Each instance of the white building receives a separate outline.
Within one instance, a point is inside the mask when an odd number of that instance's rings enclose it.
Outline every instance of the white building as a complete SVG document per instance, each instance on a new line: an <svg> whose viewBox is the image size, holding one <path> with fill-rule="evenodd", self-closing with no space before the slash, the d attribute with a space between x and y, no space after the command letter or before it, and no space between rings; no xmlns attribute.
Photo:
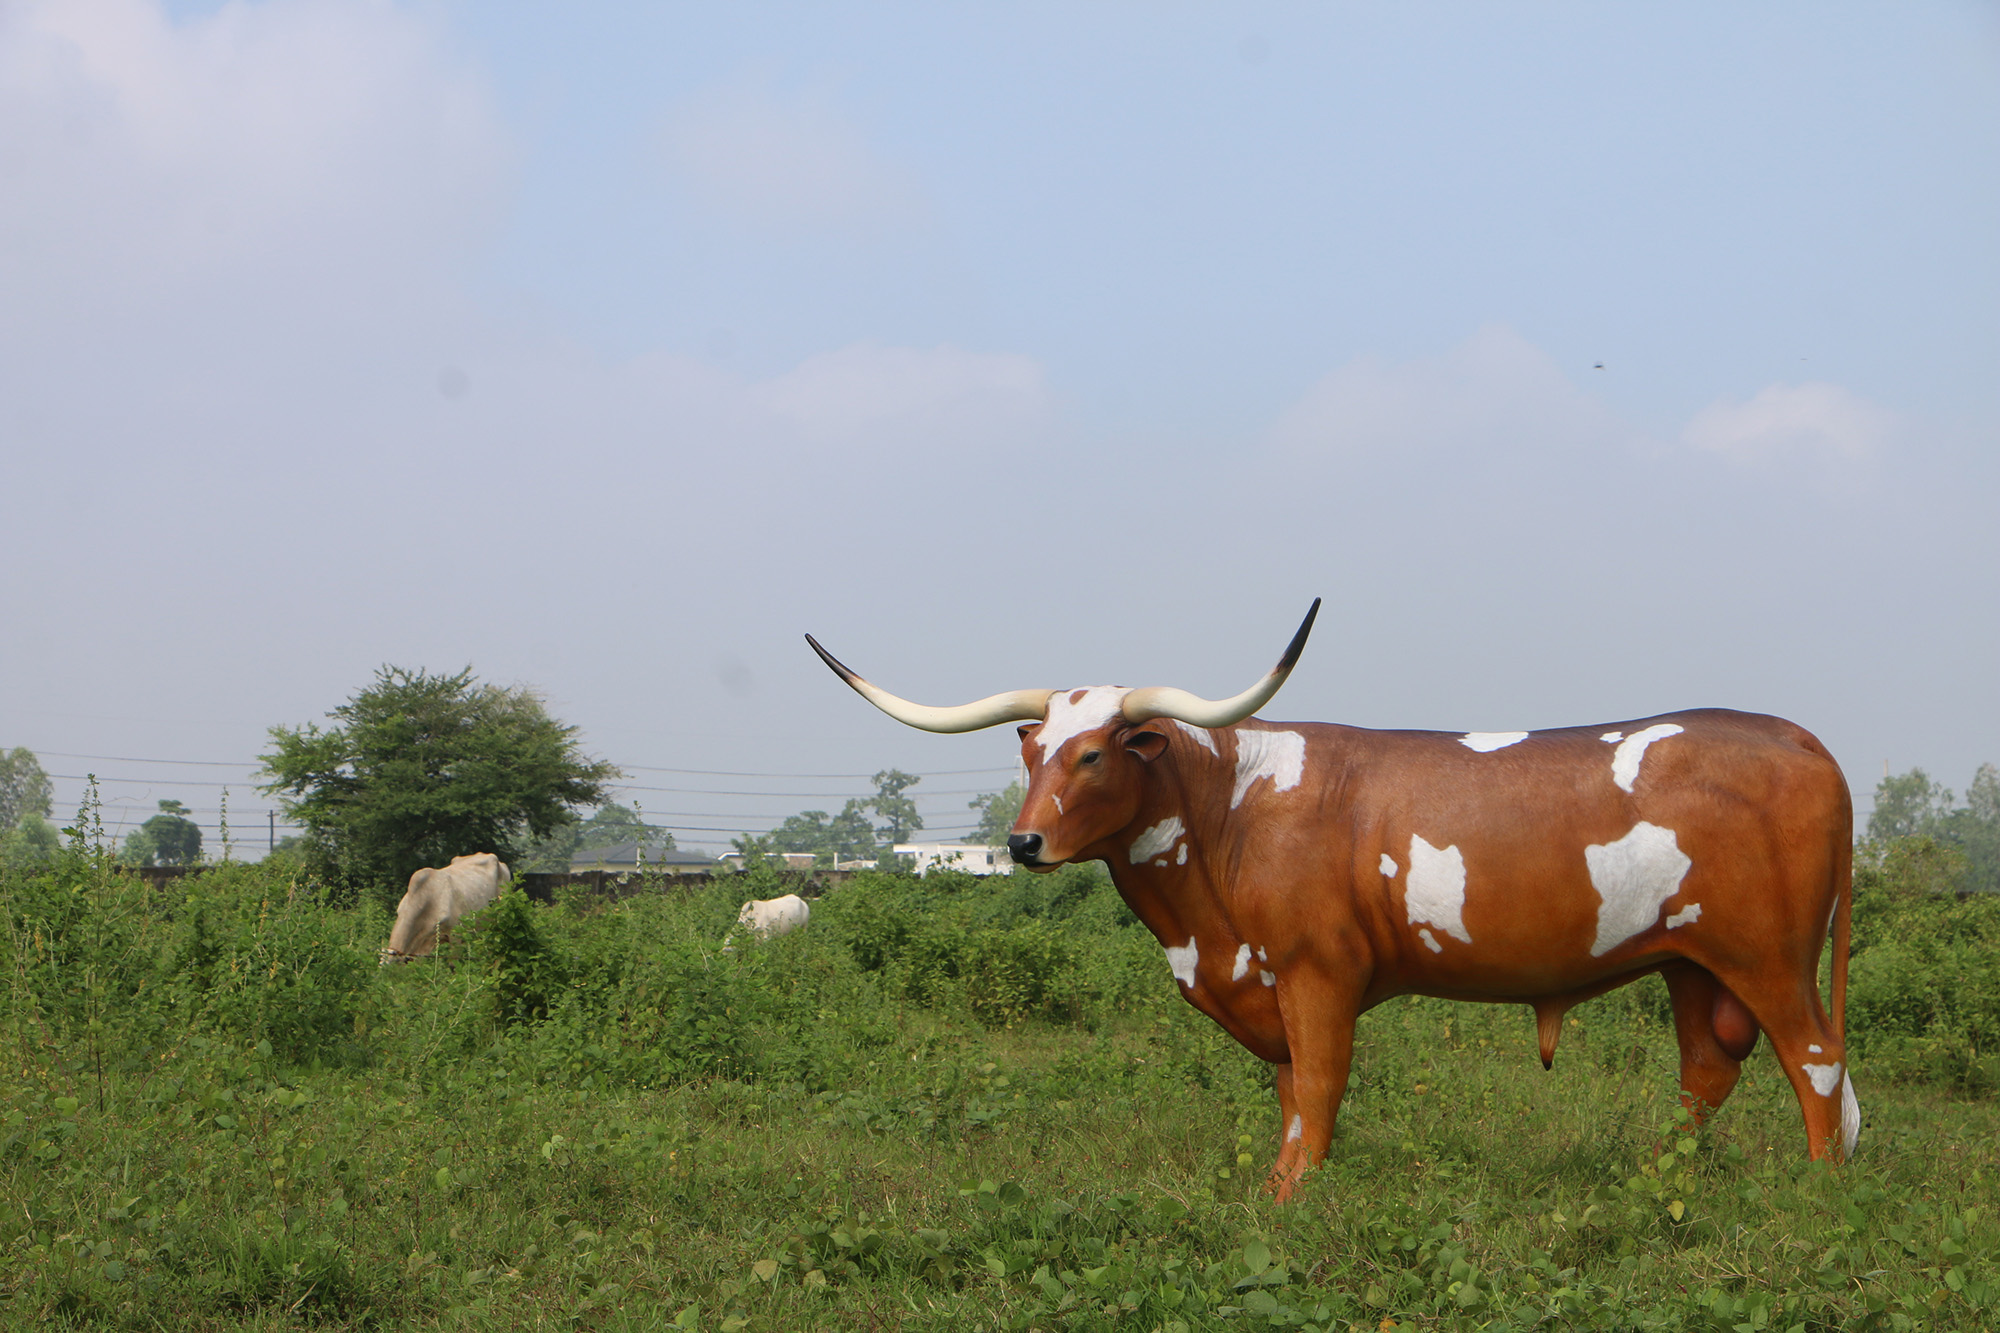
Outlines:
<svg viewBox="0 0 2000 1333"><path fill-rule="evenodd" d="M922 875L936 865L977 875L1009 874L1015 865L1005 847L951 842L895 844L892 849L895 854L913 857L915 873Z"/></svg>

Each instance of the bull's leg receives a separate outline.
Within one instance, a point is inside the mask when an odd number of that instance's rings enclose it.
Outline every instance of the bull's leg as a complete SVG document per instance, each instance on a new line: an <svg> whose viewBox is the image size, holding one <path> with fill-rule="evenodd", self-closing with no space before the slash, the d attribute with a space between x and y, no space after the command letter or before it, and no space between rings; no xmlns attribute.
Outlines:
<svg viewBox="0 0 2000 1333"><path fill-rule="evenodd" d="M1799 1101L1803 1116L1810 1158L1817 1160L1831 1153L1841 1157L1852 1152L1859 1130L1859 1111L1847 1072L1843 1040L1834 1032L1810 973L1803 984L1779 974L1767 982L1753 975L1727 977L1724 982L1738 994L1771 1040L1774 1052Z"/></svg>
<svg viewBox="0 0 2000 1333"><path fill-rule="evenodd" d="M1289 988L1281 976L1278 996L1293 1060L1288 1072L1292 1106L1281 1131L1281 1152L1269 1183L1278 1202L1287 1200L1308 1168L1325 1157L1330 1147L1335 1121L1349 1079L1358 1006L1355 998L1330 986Z"/></svg>
<svg viewBox="0 0 2000 1333"><path fill-rule="evenodd" d="M1300 1138L1289 1133L1290 1128L1299 1114L1294 1087L1293 1066L1288 1063L1274 1065L1274 1085L1280 1105L1279 1152L1265 1183L1266 1191L1275 1191L1291 1169L1292 1161L1300 1152Z"/></svg>

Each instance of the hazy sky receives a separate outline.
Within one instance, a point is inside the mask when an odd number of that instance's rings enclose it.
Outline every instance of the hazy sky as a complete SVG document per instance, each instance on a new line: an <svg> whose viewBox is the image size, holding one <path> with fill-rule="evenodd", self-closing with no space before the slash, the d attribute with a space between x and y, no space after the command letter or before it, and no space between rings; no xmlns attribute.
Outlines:
<svg viewBox="0 0 2000 1333"><path fill-rule="evenodd" d="M1315 594L1327 603L1301 667L1267 716L1487 731L1613 721L1708 704L1780 713L1814 730L1844 762L1863 805L1885 762L1963 786L2000 743L2000 13L1993 5L562 5L0 0L0 746L29 745L55 774L100 773L114 822L175 796L259 831L269 804L249 787L267 726L319 720L389 663L533 685L691 846L867 787L792 775L917 770L933 830L963 829L967 795L1007 781L1011 731L942 738L904 729L851 695L804 647L805 630L891 691L942 704L1010 688L1120 682L1233 694L1268 667Z"/></svg>

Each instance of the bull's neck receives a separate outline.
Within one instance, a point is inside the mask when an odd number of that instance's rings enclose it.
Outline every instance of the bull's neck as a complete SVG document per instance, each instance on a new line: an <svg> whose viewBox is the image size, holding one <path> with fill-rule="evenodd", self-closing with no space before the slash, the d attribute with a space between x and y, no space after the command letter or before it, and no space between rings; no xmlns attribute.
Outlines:
<svg viewBox="0 0 2000 1333"><path fill-rule="evenodd" d="M1191 934L1234 936L1230 871L1241 855L1227 800L1233 781L1234 762L1228 733L1173 726L1166 729L1168 747L1149 767L1146 791L1134 820L1097 849L1109 867L1113 882L1128 905L1164 944L1179 945Z"/></svg>

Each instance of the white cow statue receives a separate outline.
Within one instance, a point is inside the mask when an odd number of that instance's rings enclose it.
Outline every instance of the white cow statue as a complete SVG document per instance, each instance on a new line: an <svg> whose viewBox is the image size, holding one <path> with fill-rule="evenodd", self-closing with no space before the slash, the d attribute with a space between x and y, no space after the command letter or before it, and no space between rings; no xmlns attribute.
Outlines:
<svg viewBox="0 0 2000 1333"><path fill-rule="evenodd" d="M786 934L805 926L810 919L810 908L806 901L794 893L769 900L753 900L745 902L740 910L737 925L748 928L759 940ZM733 952L733 930L723 943L725 951Z"/></svg>
<svg viewBox="0 0 2000 1333"><path fill-rule="evenodd" d="M509 867L489 851L456 856L446 868L421 868L412 875L399 907L389 943L382 953L383 962L400 962L429 955L444 942L461 919L491 903L511 878Z"/></svg>

